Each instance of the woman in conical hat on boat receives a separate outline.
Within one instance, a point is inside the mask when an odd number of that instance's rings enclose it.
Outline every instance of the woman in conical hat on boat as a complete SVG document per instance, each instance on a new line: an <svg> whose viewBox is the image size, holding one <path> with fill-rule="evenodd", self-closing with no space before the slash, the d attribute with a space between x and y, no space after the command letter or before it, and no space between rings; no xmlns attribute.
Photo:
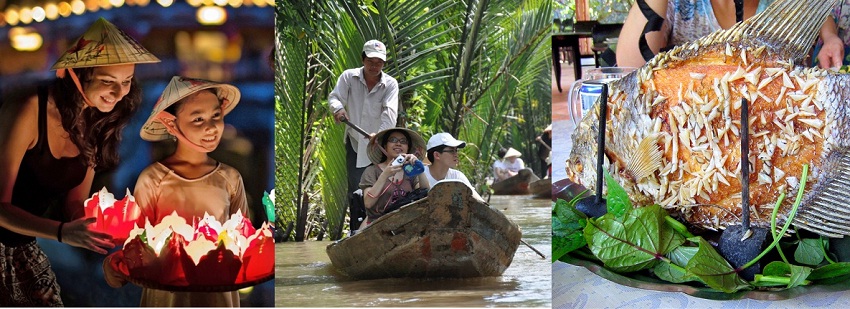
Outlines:
<svg viewBox="0 0 850 309"><path fill-rule="evenodd" d="M55 276L45 255L35 242L36 237L55 240L103 254L113 247L109 234L92 231L89 226L96 218L83 218L83 203L88 197L96 168L109 168L118 162L118 143L122 132L141 100L141 91L134 77L135 63L160 62L157 58L124 32L102 18L94 23L59 59L52 67L58 78L49 85L38 89L37 95L18 101L8 101L0 107L0 208L0 248L3 260L0 264L0 306L62 306ZM60 205L68 221L57 221L41 217L50 205Z"/></svg>
<svg viewBox="0 0 850 309"><path fill-rule="evenodd" d="M363 192L364 203L366 208L367 220L359 229L367 227L372 222L386 213L389 206L409 193L420 188L426 189L430 188L427 177L421 173L412 177L405 174L402 170L403 164L414 164L418 159L417 155L422 157L426 145L424 139L416 132L405 128L395 127L377 133L371 139L367 147L367 155L372 163L364 172L359 185ZM400 155L403 159L401 164L394 165L393 163Z"/></svg>

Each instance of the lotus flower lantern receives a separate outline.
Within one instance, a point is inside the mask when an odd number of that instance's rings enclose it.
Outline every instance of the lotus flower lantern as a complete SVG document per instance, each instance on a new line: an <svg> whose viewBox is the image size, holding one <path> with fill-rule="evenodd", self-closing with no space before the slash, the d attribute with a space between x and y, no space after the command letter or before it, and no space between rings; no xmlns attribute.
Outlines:
<svg viewBox="0 0 850 309"><path fill-rule="evenodd" d="M160 223L153 226L147 221L144 228L133 228L120 256L126 269L118 269L135 282L149 282L154 287L190 287L221 287L225 289L254 284L272 277L274 268L274 244L271 230L267 222L259 229L255 229L249 220L240 213L235 214L223 224L208 214L191 225L175 212L163 218Z"/></svg>
<svg viewBox="0 0 850 309"><path fill-rule="evenodd" d="M99 191L94 193L91 198L87 199L84 204L85 217L94 217L98 220L94 223L94 230L107 233L111 235L113 239L113 243L117 245L125 242L130 232L135 226L140 214L140 210L135 201L134 197L130 193L128 188L124 198L120 200L116 200L113 194L108 192L105 187Z"/></svg>

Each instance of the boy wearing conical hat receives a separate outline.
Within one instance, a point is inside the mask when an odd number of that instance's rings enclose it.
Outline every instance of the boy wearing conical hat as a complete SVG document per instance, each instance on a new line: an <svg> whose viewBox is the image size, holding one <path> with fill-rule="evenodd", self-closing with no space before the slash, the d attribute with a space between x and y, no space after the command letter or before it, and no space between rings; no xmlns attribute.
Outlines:
<svg viewBox="0 0 850 309"><path fill-rule="evenodd" d="M176 150L163 160L152 164L142 171L137 181L134 193L136 201L142 212L141 222L150 221L151 225L156 225L165 217L173 212L191 222L196 218L202 218L207 214L214 216L222 225L233 213L242 212L246 217L250 217L242 177L236 169L213 159L207 155L218 147L224 130L224 116L234 109L240 98L240 91L234 86L204 80L175 76L167 86L141 130L140 135L146 141L157 141L173 138L177 140ZM142 294L141 306L167 307L178 306L212 307L216 306L239 307L239 292L174 292L145 288ZM109 267L111 255L104 262L105 277L110 286L119 287L126 283Z"/></svg>
<svg viewBox="0 0 850 309"><path fill-rule="evenodd" d="M0 208L0 247L6 266L0 268L0 306L63 306L55 276L46 257L35 241L36 237L55 240L103 254L112 246L110 235L90 230L89 226L96 218L83 218L83 202L88 198L96 168L109 168L118 162L118 143L122 132L141 100L141 91L134 76L135 64L160 61L132 38L101 17L52 65L58 78L47 87L40 87L37 94L21 101L10 101L0 107ZM42 218L49 205L59 205L64 207L67 222Z"/></svg>

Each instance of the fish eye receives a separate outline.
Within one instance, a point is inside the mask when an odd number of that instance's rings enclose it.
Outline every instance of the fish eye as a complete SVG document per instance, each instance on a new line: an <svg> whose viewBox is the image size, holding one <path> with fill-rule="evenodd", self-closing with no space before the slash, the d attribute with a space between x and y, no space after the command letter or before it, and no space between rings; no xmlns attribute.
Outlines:
<svg viewBox="0 0 850 309"><path fill-rule="evenodd" d="M573 162L572 166L573 170L574 170L578 173L582 173L583 171L583 166L581 162L577 159Z"/></svg>

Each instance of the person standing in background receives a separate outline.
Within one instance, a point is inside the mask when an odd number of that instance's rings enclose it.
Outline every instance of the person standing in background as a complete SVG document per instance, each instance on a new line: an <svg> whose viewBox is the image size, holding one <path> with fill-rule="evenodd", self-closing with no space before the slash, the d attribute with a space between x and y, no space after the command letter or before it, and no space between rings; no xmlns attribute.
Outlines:
<svg viewBox="0 0 850 309"><path fill-rule="evenodd" d="M361 128L367 132L379 132L396 126L397 120L399 86L395 79L382 71L387 58L386 46L378 40L369 40L363 46L361 57L363 66L359 68L348 69L339 76L336 86L329 96L329 107L337 123L346 121ZM371 163L367 155L367 147L369 140L353 129L348 127L343 141L346 148L346 160L348 179L347 195L358 189L363 172ZM365 210L349 204L351 219L361 215L365 215ZM356 230L357 226L351 226L351 231ZM356 220L351 220L353 225Z"/></svg>
<svg viewBox="0 0 850 309"><path fill-rule="evenodd" d="M820 31L820 39L814 50L815 57L813 64L824 69L838 67L850 63L850 58L847 54L850 49L850 31L847 30L850 28L850 0L841 0L835 7L831 16L826 19Z"/></svg>

